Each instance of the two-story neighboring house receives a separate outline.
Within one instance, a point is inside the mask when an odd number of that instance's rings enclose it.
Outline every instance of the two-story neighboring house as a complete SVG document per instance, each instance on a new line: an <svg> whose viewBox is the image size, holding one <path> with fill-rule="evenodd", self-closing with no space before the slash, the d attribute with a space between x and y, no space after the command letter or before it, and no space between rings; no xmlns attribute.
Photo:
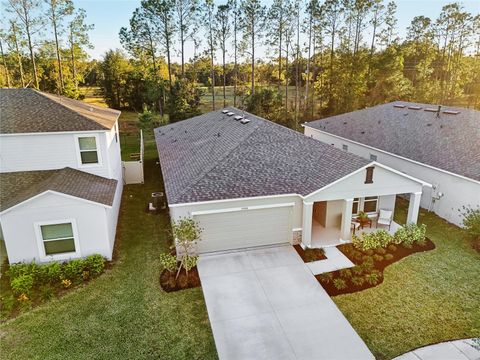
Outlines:
<svg viewBox="0 0 480 360"><path fill-rule="evenodd" d="M0 89L0 237L4 239L9 263L34 261L43 262L82 257L98 253L111 260L115 240L116 228L123 186L118 123L119 111L95 106L60 96L44 93L31 89Z"/></svg>

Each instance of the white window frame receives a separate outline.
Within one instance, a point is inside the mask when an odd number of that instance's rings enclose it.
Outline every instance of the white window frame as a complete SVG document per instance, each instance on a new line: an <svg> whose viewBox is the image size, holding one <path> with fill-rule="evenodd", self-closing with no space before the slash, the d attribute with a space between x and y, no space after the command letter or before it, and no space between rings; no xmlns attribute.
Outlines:
<svg viewBox="0 0 480 360"><path fill-rule="evenodd" d="M81 253L78 232L76 223L75 219L61 219L59 220L53 220L49 221L35 222L34 225L39 253L40 261L58 261L81 257ZM43 236L41 230L41 226L52 225L64 224L66 223L70 223L72 227L73 239L74 237L75 252L64 253L49 255L46 254L44 245L44 241Z"/></svg>
<svg viewBox="0 0 480 360"><path fill-rule="evenodd" d="M367 214L376 214L378 211L379 202L380 198L379 196L375 196L376 198L375 200L371 199L366 200L366 198L365 197L361 198L361 207L363 212L364 210L365 201L366 202L371 202L376 201L376 204L375 211L369 212L364 212Z"/></svg>
<svg viewBox="0 0 480 360"><path fill-rule="evenodd" d="M101 167L102 165L102 158L100 148L100 139L99 134L74 134L77 157L77 160L78 166L82 168L97 167ZM84 138L87 137L95 137L97 156L98 162L96 163L83 164L82 161L81 157L81 153L79 141L79 138Z"/></svg>

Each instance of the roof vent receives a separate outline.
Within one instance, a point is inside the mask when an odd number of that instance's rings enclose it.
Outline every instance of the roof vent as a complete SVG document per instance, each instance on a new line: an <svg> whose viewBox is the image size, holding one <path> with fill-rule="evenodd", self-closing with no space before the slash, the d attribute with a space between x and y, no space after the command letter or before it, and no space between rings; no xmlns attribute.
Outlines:
<svg viewBox="0 0 480 360"><path fill-rule="evenodd" d="M236 121L237 119L237 121L242 119L244 117L240 115L236 115L234 118Z"/></svg>
<svg viewBox="0 0 480 360"><path fill-rule="evenodd" d="M243 119L239 121L243 124L247 124L251 121L249 119L243 118Z"/></svg>
<svg viewBox="0 0 480 360"><path fill-rule="evenodd" d="M454 110L444 110L443 113L446 114L453 115L457 115L461 112L460 111Z"/></svg>
<svg viewBox="0 0 480 360"><path fill-rule="evenodd" d="M408 106L408 109L417 110L419 110L423 108L419 106L418 106Z"/></svg>
<svg viewBox="0 0 480 360"><path fill-rule="evenodd" d="M393 106L396 108L404 108L407 106L403 105L399 105L397 104Z"/></svg>
<svg viewBox="0 0 480 360"><path fill-rule="evenodd" d="M89 109L90 112L93 112L94 110L91 106Z"/></svg>
<svg viewBox="0 0 480 360"><path fill-rule="evenodd" d="M221 111L223 112L221 113L225 114L229 112L229 110L226 109Z"/></svg>
<svg viewBox="0 0 480 360"><path fill-rule="evenodd" d="M232 112L228 112L227 115L230 116L234 115L234 113Z"/></svg>
<svg viewBox="0 0 480 360"><path fill-rule="evenodd" d="M437 112L437 109L433 108L425 108L424 111L429 112Z"/></svg>

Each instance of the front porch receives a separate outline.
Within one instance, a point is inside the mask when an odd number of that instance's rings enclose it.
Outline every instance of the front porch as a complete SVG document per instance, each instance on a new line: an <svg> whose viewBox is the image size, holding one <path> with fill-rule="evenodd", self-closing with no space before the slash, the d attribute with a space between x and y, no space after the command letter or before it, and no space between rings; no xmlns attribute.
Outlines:
<svg viewBox="0 0 480 360"><path fill-rule="evenodd" d="M351 241L349 240L341 240L341 232L340 228L332 227L328 227L326 228L314 219L312 222L312 231L311 248L322 248L336 246ZM386 226L381 226L377 228L375 221L372 221L372 227L370 228L369 226L355 230L355 234L360 237L362 233L372 232L381 229L386 229L392 236L402 226L394 221L393 220L389 230ZM353 233L353 228L350 232L350 240Z"/></svg>

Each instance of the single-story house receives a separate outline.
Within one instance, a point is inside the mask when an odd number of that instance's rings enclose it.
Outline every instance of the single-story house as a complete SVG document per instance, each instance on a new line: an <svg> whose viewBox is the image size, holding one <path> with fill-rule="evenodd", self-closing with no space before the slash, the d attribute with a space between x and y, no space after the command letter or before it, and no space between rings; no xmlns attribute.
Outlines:
<svg viewBox="0 0 480 360"><path fill-rule="evenodd" d="M203 230L202 239L197 245L198 252L202 253L284 243L300 243L305 247L335 245L351 238L352 216L363 210L373 216L380 210L393 211L397 194L409 194L410 202L408 213L408 221L414 224L417 220L422 189L429 184L374 161L370 161L310 138L290 129L232 107L215 111L155 129L155 136L170 214L173 221L185 217L191 217L198 221Z"/></svg>
<svg viewBox="0 0 480 360"><path fill-rule="evenodd" d="M421 207L433 212L450 222L461 226L463 221L463 207L480 208L480 110L397 101L319 120L304 124L304 134L347 152L355 154L372 161L377 161L401 172L413 176L431 184L431 188L425 189L421 199Z"/></svg>

